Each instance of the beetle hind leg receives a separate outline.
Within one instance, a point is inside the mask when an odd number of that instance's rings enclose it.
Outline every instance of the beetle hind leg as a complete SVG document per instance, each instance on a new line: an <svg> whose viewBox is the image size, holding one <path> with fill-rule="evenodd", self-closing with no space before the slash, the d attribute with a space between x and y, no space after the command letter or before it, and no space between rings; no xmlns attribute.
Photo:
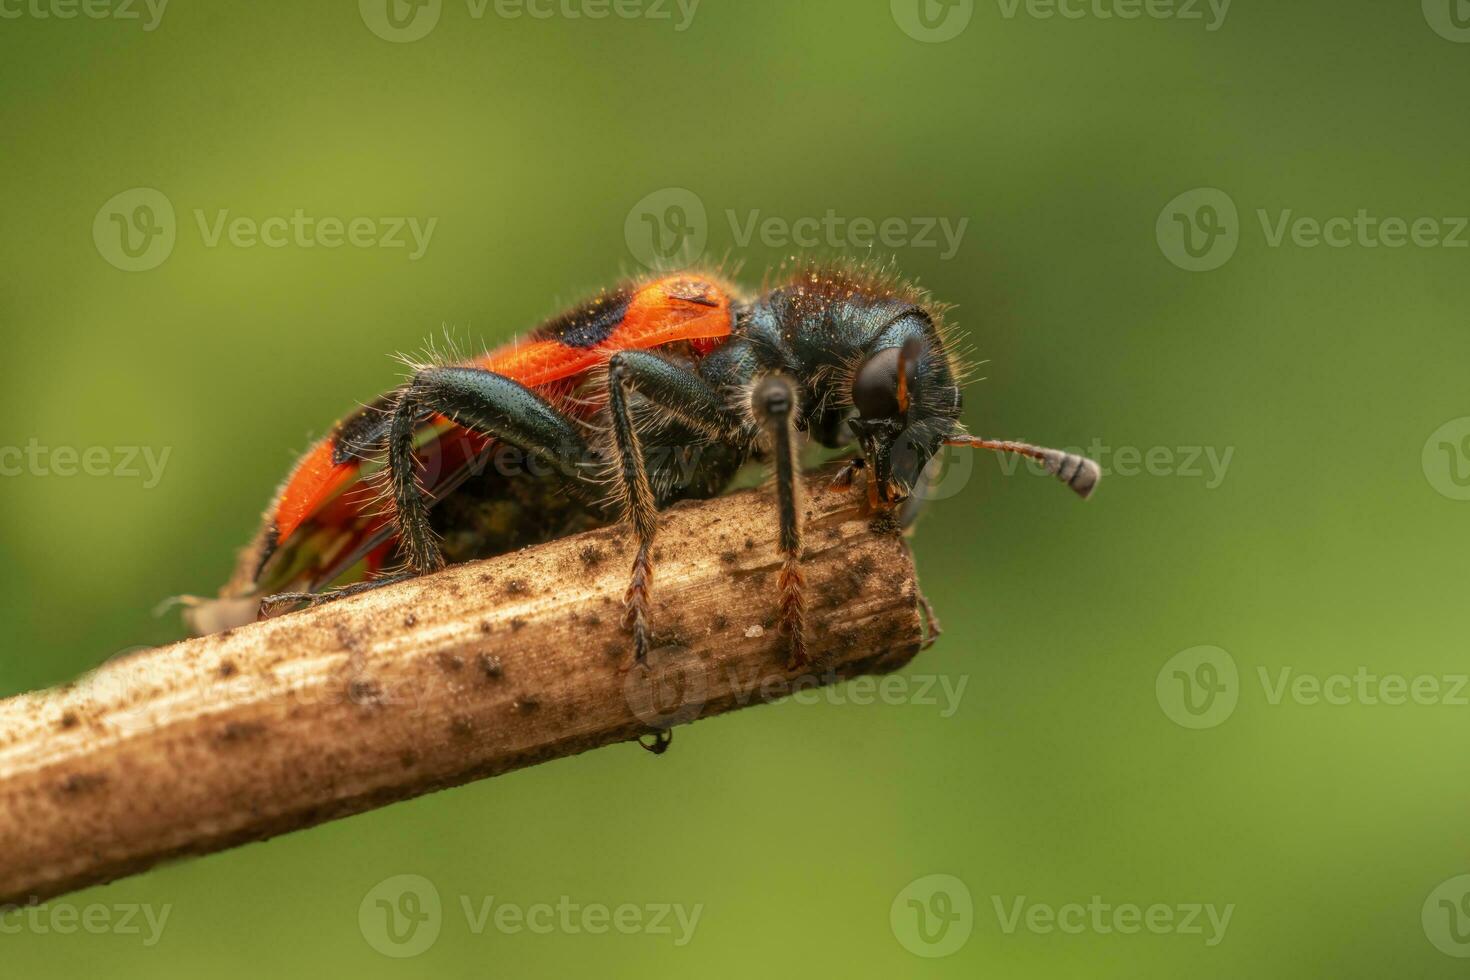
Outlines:
<svg viewBox="0 0 1470 980"><path fill-rule="evenodd" d="M265 596L260 599L258 616L263 619L288 611L287 607L312 608L400 582L415 576L411 573L399 573L322 592L286 592Z"/></svg>

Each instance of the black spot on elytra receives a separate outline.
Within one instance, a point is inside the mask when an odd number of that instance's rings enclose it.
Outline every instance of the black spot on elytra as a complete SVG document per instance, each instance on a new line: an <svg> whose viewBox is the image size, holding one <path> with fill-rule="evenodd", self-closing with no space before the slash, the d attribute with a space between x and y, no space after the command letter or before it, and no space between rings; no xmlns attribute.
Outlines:
<svg viewBox="0 0 1470 980"><path fill-rule="evenodd" d="M582 563L590 569L599 565L604 560L605 555L601 548L595 544L586 544L581 547L578 552L578 556Z"/></svg>
<svg viewBox="0 0 1470 980"><path fill-rule="evenodd" d="M461 670L464 665L463 659L456 655L446 651L440 651L436 656L436 661L441 669L447 672L452 672Z"/></svg>
<svg viewBox="0 0 1470 980"><path fill-rule="evenodd" d="M76 727L79 723L78 715L71 711L67 711L62 716L59 721L58 727L62 730L67 730Z"/></svg>
<svg viewBox="0 0 1470 980"><path fill-rule="evenodd" d="M622 321L632 296L631 290L625 286L614 291L604 293L536 328L532 335L536 339L551 339L570 347L591 348L608 339Z"/></svg>
<svg viewBox="0 0 1470 980"><path fill-rule="evenodd" d="M228 678L235 675L238 669L232 660L224 660L220 663L217 671L220 678Z"/></svg>
<svg viewBox="0 0 1470 980"><path fill-rule="evenodd" d="M529 590L528 586L522 579L511 579L505 585L505 593L512 596L518 596L527 594Z"/></svg>
<svg viewBox="0 0 1470 980"><path fill-rule="evenodd" d="M480 653L477 659L480 670L485 677L490 680L498 680L504 675L503 666L499 657L484 653Z"/></svg>

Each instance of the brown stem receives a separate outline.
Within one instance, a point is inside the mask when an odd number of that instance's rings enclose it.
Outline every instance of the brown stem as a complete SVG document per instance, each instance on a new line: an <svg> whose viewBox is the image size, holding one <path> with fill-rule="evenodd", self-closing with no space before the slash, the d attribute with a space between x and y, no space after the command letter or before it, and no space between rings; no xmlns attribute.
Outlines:
<svg viewBox="0 0 1470 980"><path fill-rule="evenodd" d="M77 683L0 701L0 903L25 903L137 872L166 859L221 850L473 780L640 736L849 676L898 669L916 653L922 640L914 569L902 540L855 511L847 495L810 493L805 556L813 668L799 675L787 672L777 607L781 558L775 542L776 504L769 492L747 492L666 511L655 556L660 584L651 613L654 644L648 668L627 668L631 642L619 623L632 542L622 530L599 530L483 562L470 563L296 614L114 660Z"/></svg>

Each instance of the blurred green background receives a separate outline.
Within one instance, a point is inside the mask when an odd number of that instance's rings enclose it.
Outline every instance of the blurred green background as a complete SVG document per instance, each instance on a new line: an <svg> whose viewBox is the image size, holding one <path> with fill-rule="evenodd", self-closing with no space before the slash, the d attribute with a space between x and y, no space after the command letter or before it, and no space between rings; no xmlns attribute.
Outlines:
<svg viewBox="0 0 1470 980"><path fill-rule="evenodd" d="M1111 475L1086 507L1051 482L980 457L961 492L932 506L914 541L923 581L949 632L910 667L902 704L787 703L683 728L664 758L617 746L95 889L52 904L168 908L163 933L62 934L4 920L5 976L213 976L873 975L1021 977L1463 977L1470 933L1464 874L1470 871L1464 616L1470 281L1466 243L1470 10L1459 0L1207 4L1070 0L1074 18L1000 0L943 6L935 0L704 0L694 9L628 0L600 20L598 0L559 0L546 18L455 0L387 13L383 1L268 5L203 2L82 8L5 0L0 21L4 387L0 391L0 448L103 448L93 477L11 451L0 484L0 694L63 682L121 649L176 639L177 625L150 613L162 596L217 588L291 458L341 413L397 380L390 352L416 349L445 326L476 343L496 343L621 274L642 271L644 217L695 198L706 255L741 262L748 285L797 247L775 234L743 234L752 217L902 219L882 251L950 303L984 365L966 400L972 430L1104 451ZM463 908L497 903L702 907L691 941L657 933L473 930ZM311 218L437 219L426 249L208 243L220 211L259 222L301 210ZM1198 934L1008 927L1012 911L1094 901L1110 904L1234 907L1222 937L1201 915ZM427 879L444 903L438 939L412 958L384 956L359 924L359 907L384 880L407 874ZM1333 704L1277 689L1281 679L1363 673L1439 682L1433 703L1384 704L1370 681ZM1369 230L1314 247L1306 225L1360 212L1422 225L1418 243ZM132 188L153 189L175 210L175 244L140 237L150 222ZM129 475L121 446L169 452L158 479ZM966 224L956 250L921 233L928 218ZM850 232L820 234L819 251L865 254ZM127 257L113 213L128 223L139 258Z"/></svg>

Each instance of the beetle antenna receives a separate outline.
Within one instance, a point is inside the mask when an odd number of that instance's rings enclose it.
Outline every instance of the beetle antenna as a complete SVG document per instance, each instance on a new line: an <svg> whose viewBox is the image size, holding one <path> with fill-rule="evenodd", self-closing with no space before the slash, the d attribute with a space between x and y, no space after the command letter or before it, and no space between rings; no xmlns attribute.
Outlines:
<svg viewBox="0 0 1470 980"><path fill-rule="evenodd" d="M1101 478L1101 469L1096 462L1080 455L1020 442L989 440L971 436L962 436L946 440L947 445L959 446L1013 453L1041 461L1047 470L1068 486L1084 500L1091 496Z"/></svg>

